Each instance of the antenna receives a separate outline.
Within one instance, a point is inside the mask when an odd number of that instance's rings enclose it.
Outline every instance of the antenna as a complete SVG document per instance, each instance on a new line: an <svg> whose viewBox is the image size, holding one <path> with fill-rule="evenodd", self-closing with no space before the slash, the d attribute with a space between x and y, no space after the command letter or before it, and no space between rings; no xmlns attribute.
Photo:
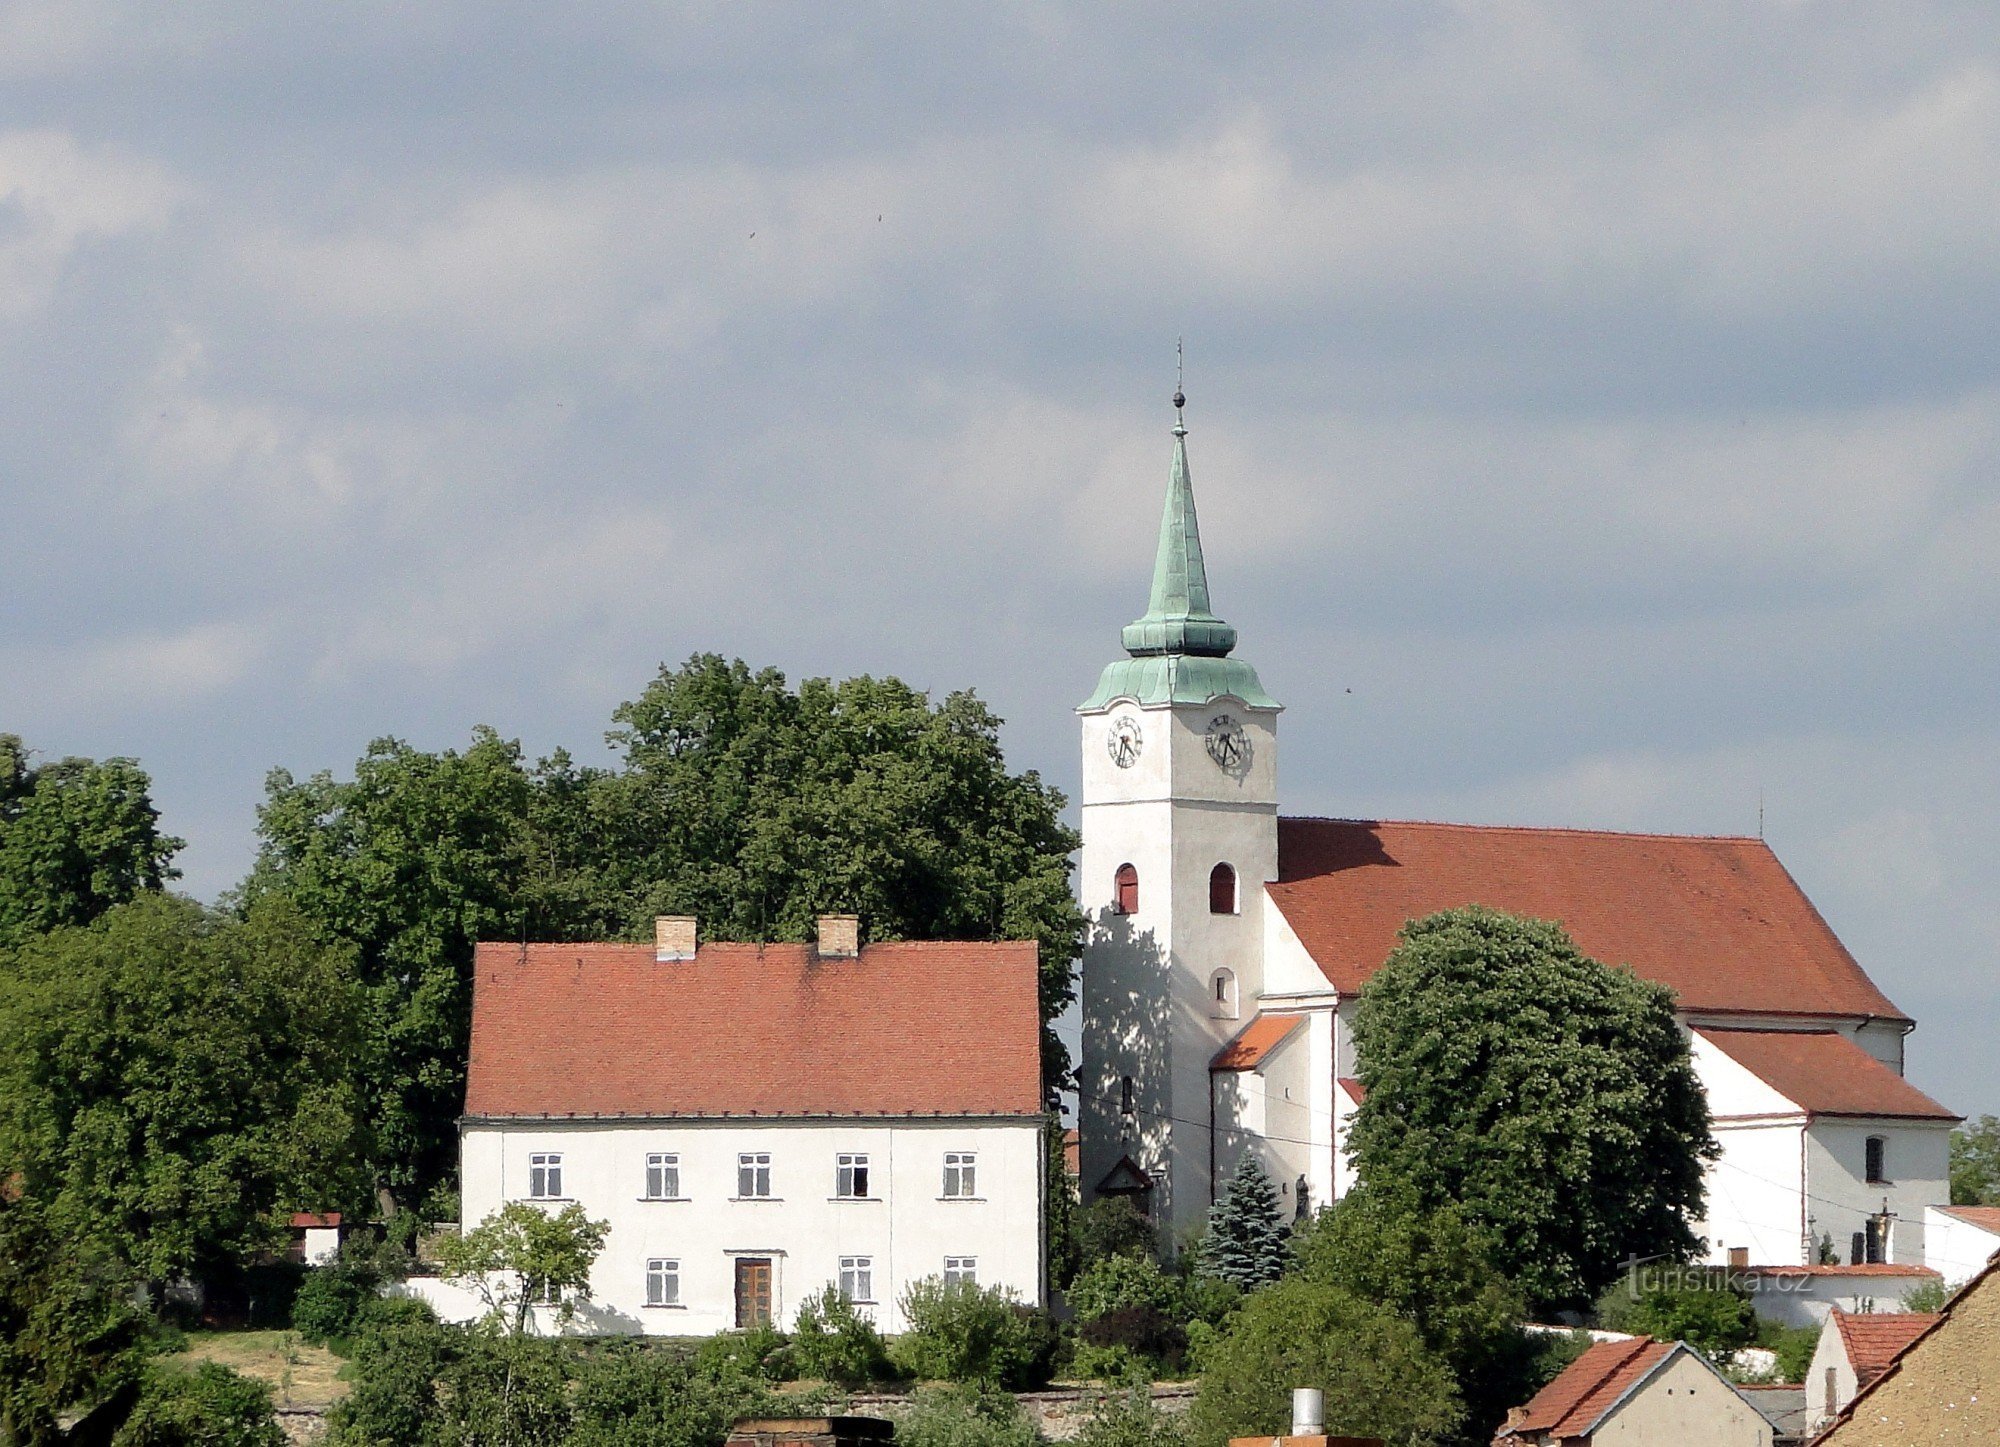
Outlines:
<svg viewBox="0 0 2000 1447"><path fill-rule="evenodd" d="M1176 391L1172 399L1177 415L1175 432L1177 436L1185 436L1185 429L1183 411L1185 405L1184 386L1184 343L1182 338L1177 337L1176 345L1177 363L1177 378Z"/></svg>

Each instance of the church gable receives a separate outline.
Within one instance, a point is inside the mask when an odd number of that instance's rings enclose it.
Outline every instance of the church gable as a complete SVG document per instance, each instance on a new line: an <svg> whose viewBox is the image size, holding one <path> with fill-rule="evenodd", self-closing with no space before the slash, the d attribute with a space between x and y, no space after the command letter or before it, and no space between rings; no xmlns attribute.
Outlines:
<svg viewBox="0 0 2000 1447"><path fill-rule="evenodd" d="M1266 886L1274 904L1330 983L1344 993L1358 992L1391 951L1404 922L1445 909L1477 904L1561 922L1586 953L1675 989L1683 1009L1694 1013L1795 1015L1903 1020L1908 1018L1875 987L1763 841L1755 839L1288 817L1279 821L1279 881Z"/></svg>

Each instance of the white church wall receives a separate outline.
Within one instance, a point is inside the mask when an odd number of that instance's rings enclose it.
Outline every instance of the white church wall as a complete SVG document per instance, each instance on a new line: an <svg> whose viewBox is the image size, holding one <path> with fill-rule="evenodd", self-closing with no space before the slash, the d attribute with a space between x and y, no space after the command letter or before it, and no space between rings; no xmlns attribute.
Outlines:
<svg viewBox="0 0 2000 1447"><path fill-rule="evenodd" d="M2000 1248L2000 1233L1978 1226L1943 1207L1931 1205L1924 1212L1925 1264L1938 1272L1948 1286L1960 1285L1982 1270Z"/></svg>
<svg viewBox="0 0 2000 1447"><path fill-rule="evenodd" d="M1289 1003L1326 1002L1336 998L1334 990L1275 902L1267 892L1258 890L1262 917L1262 994L1268 1000L1280 1000Z"/></svg>
<svg viewBox="0 0 2000 1447"><path fill-rule="evenodd" d="M909 1282L942 1273L946 1256L973 1258L980 1283L1010 1287L1029 1303L1041 1299L1041 1148L1040 1121L788 1121L733 1118L663 1123L578 1122L467 1126L461 1138L462 1219L472 1227L509 1201L529 1198L531 1154L561 1155L563 1197L611 1226L592 1276L593 1297L584 1319L590 1331L699 1336L734 1328L735 1259L766 1256L773 1262L773 1317L789 1328L802 1301L838 1277L843 1256L868 1259L873 1291L866 1313L888 1333L904 1327L897 1299ZM645 1200L647 1154L677 1154L681 1199ZM679 1261L679 1306L647 1306L647 1260ZM738 1154L769 1154L772 1198L737 1198ZM836 1154L868 1156L870 1199L836 1199ZM973 1154L975 1195L946 1198L944 1157L946 1152Z"/></svg>
<svg viewBox="0 0 2000 1447"><path fill-rule="evenodd" d="M1830 1234L1843 1262L1851 1262L1853 1235L1865 1231L1868 1218L1886 1210L1892 1217L1885 1260L1890 1263L1920 1265L1925 1261L1925 1214L1928 1207L1949 1198L1948 1173L1949 1123L1819 1118L1808 1131L1807 1186L1815 1235ZM1877 1135L1885 1140L1885 1181L1871 1182L1866 1179L1866 1141Z"/></svg>
<svg viewBox="0 0 2000 1447"><path fill-rule="evenodd" d="M1787 1120L1752 1122L1716 1120L1712 1127L1722 1154L1706 1170L1706 1215L1694 1228L1707 1242L1705 1261L1727 1265L1731 1249L1745 1249L1750 1265L1807 1265L1806 1242L1807 1215L1803 1184L1806 1121L1800 1115Z"/></svg>

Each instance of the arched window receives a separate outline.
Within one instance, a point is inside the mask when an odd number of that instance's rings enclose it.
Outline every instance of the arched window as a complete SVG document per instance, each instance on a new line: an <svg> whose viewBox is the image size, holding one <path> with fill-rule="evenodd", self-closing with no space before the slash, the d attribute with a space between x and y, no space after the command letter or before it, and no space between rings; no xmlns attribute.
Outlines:
<svg viewBox="0 0 2000 1447"><path fill-rule="evenodd" d="M1215 971L1211 979L1211 998L1213 1014L1218 1018L1233 1019L1238 1015L1236 981L1233 971L1225 968Z"/></svg>
<svg viewBox="0 0 2000 1447"><path fill-rule="evenodd" d="M1138 874L1133 864L1127 863L1119 866L1115 873L1115 884L1114 913L1127 915L1136 913L1139 901L1138 888Z"/></svg>
<svg viewBox="0 0 2000 1447"><path fill-rule="evenodd" d="M1218 863L1211 871L1209 883L1209 907L1212 914L1233 914L1237 912L1237 874L1229 863Z"/></svg>
<svg viewBox="0 0 2000 1447"><path fill-rule="evenodd" d="M1866 1181L1871 1184L1886 1184L1889 1180L1886 1168L1886 1138L1881 1136L1869 1136L1865 1142L1865 1171Z"/></svg>

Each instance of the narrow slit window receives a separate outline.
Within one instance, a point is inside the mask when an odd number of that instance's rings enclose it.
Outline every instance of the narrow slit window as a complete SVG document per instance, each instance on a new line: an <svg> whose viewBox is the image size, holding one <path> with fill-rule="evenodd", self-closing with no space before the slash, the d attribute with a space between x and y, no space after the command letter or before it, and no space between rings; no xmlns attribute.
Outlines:
<svg viewBox="0 0 2000 1447"><path fill-rule="evenodd" d="M1869 1136L1865 1143L1865 1167L1866 1181L1871 1184L1886 1184L1889 1180L1886 1165L1886 1138L1881 1136Z"/></svg>
<svg viewBox="0 0 2000 1447"><path fill-rule="evenodd" d="M1114 912L1123 915L1129 915L1137 912L1139 905L1139 883L1137 870L1131 863L1119 865L1115 873Z"/></svg>
<svg viewBox="0 0 2000 1447"><path fill-rule="evenodd" d="M1213 1013L1219 1018L1235 1018L1237 1014L1237 1002L1236 979L1232 970L1218 969L1212 977L1211 986Z"/></svg>
<svg viewBox="0 0 2000 1447"><path fill-rule="evenodd" d="M1121 1077L1120 1088L1120 1114L1127 1117L1136 1116L1134 1081L1130 1075Z"/></svg>
<svg viewBox="0 0 2000 1447"><path fill-rule="evenodd" d="M1212 914L1232 915L1238 912L1237 875L1233 867L1226 863L1219 863L1212 869L1209 881L1209 907Z"/></svg>

